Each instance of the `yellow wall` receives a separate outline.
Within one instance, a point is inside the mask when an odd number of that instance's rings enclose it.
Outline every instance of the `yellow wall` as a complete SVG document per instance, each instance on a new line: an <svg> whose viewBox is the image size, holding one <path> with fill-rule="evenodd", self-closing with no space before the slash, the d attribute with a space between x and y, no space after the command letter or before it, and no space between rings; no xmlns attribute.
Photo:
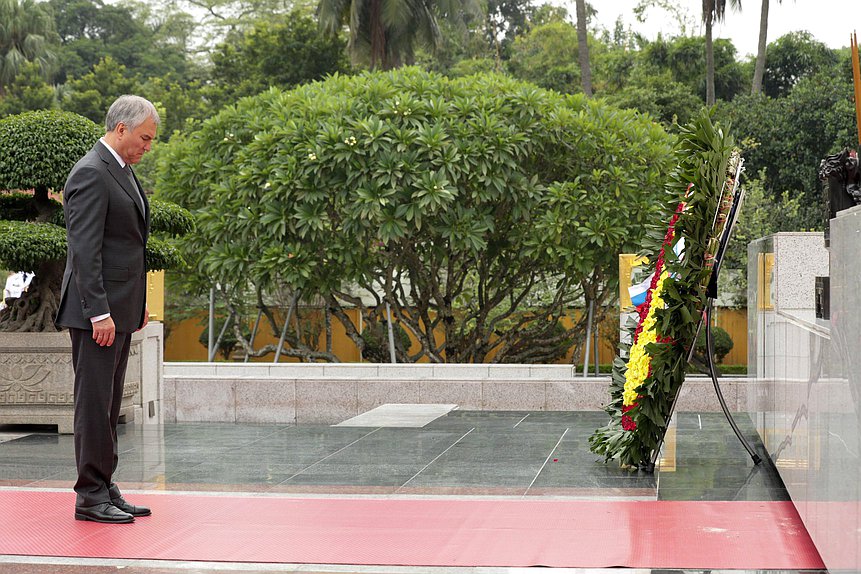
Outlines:
<svg viewBox="0 0 861 574"><path fill-rule="evenodd" d="M165 361L207 361L207 349L198 340L206 325L207 315L205 311L201 311L198 316L176 323L166 320L169 334L165 344ZM747 309L718 308L715 313L716 324L726 330L730 335L734 343L733 349L724 360L725 365L742 365L747 363ZM612 314L599 325L599 361L603 364L611 363L617 352L616 344L618 340L619 320L617 315ZM359 362L358 350L347 336L345 330L338 320L333 320L333 352L345 362ZM267 323L263 325L255 342L255 348L268 343L277 345L278 337L272 335ZM567 327L582 314L578 310L573 312L573 317L565 319L564 323ZM354 322L358 319L358 310L351 309L346 311ZM274 355L270 354L252 361L270 362L274 359ZM572 351L558 363L569 365L572 361ZM318 348L325 348L325 334L321 334ZM314 312L303 309L302 318L311 316ZM282 356L281 361L295 363L296 359ZM276 314L277 321L283 321L283 315ZM219 361L224 360L220 355L215 359ZM578 359L578 363L582 368L582 359ZM216 323L216 330L220 329L220 324ZM249 330L254 325L250 321ZM590 366L594 362L590 356ZM414 343L413 353L417 350Z"/></svg>
<svg viewBox="0 0 861 574"><path fill-rule="evenodd" d="M747 337L748 333L747 316L747 309L743 308L717 308L714 310L715 324L727 331L733 342L733 347L729 354L723 359L723 364L728 365L747 365Z"/></svg>
<svg viewBox="0 0 861 574"><path fill-rule="evenodd" d="M196 316L177 323L172 323L168 320L169 333L165 345L165 361L207 361L207 349L198 339L207 326L208 314L203 310ZM346 330L338 320L332 320L333 340L333 351L343 362L359 362L359 351L346 334ZM255 349L270 343L277 346L280 332L273 336L271 329L264 316L254 342ZM303 322L306 318L317 319L323 316L320 311L303 309L302 314ZM251 358L255 362L273 362L274 353L258 358ZM359 310L349 309L345 311L354 322L358 319ZM325 349L325 330L319 336L318 349ZM284 314L275 310L275 320L283 326ZM298 359L282 355L280 360L284 362L297 362ZM215 337L220 333L222 318L216 321ZM253 319L248 324L249 332L253 327ZM217 362L225 359L219 354L216 358ZM245 353L239 352L241 358Z"/></svg>

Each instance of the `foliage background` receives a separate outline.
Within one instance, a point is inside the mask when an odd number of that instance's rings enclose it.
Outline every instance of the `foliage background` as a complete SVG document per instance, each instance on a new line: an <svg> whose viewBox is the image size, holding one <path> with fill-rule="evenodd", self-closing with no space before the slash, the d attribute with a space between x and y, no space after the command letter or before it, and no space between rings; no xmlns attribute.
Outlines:
<svg viewBox="0 0 861 574"><path fill-rule="evenodd" d="M159 0L118 4L93 0L1 0L4 30L0 43L0 117L40 109L72 111L100 123L108 103L123 92L141 93L156 102L163 114L162 145L176 137L189 137L223 108L273 87L286 91L336 73L348 75L363 71L370 60L355 51L371 45L363 41L350 44L349 25L320 35L319 1L307 0ZM678 18L677 33L649 40L620 24L603 29L591 17L603 7L597 2L585 3L585 44L580 43L573 11L537 0L490 0L481 3L429 2L427 15L409 11L406 3L393 3L391 16L399 24L375 28L363 20L362 30L377 29L388 40L398 33L431 32L422 36L396 38L387 47L404 52L393 55L392 63L412 63L452 78L491 71L567 94L582 93L581 51L587 46L594 96L609 104L649 115L671 132L699 113L704 104L706 47L700 28ZM800 30L769 43L762 91L752 85L754 59L739 54L729 40L714 41L717 120L733 127L759 194L757 210L749 200L738 238L780 231L815 230L823 227L816 170L820 158L855 144L848 49L833 50ZM642 1L637 10L645 17L677 17L673 2ZM167 303L181 316L201 304L196 291L176 290L177 298ZM732 247L723 278L744 274L745 250ZM148 191L155 187L158 147L138 170ZM744 306L746 293L739 288L726 300ZM743 17L757 20L759 13L744 5ZM363 0L342 3L345 9L364 6ZM245 304L254 307L255 295L251 292ZM659 5L667 9L662 14L649 9ZM743 285L743 278L722 289ZM280 301L289 306L289 292ZM772 12L782 9L772 2Z"/></svg>

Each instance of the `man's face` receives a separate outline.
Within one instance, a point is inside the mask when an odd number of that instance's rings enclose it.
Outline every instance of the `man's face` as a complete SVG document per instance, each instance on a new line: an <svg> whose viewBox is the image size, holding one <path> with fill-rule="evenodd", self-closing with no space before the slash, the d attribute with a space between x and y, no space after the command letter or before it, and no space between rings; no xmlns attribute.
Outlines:
<svg viewBox="0 0 861 574"><path fill-rule="evenodd" d="M143 155L151 149L152 142L156 135L157 130L157 126L155 122L152 118L147 118L142 124L131 130L123 123L118 124L115 130L117 145L116 151L123 159L127 164L136 164L140 162Z"/></svg>

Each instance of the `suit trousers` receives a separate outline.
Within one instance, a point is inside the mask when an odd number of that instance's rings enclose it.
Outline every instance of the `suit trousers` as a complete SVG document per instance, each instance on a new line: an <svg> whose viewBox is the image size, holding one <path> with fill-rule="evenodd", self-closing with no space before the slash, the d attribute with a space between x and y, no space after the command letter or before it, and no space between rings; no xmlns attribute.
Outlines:
<svg viewBox="0 0 861 574"><path fill-rule="evenodd" d="M112 346L100 346L92 339L93 331L70 328L74 375L74 439L76 463L78 476L74 489L77 494L76 506L91 506L109 501L120 496L120 491L111 479L118 465L117 428L122 401L125 375L132 335L128 333L116 333L115 340Z"/></svg>

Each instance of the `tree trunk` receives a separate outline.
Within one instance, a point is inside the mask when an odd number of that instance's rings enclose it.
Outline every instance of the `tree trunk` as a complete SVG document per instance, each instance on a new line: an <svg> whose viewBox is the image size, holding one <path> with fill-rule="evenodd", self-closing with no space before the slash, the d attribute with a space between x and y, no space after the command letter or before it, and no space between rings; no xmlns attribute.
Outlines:
<svg viewBox="0 0 861 574"><path fill-rule="evenodd" d="M705 16L706 64L706 106L713 106L715 103L715 70L714 57L713 34L713 12L708 12Z"/></svg>
<svg viewBox="0 0 861 574"><path fill-rule="evenodd" d="M382 20L382 0L371 0L369 22L371 60L370 67L372 70L379 69L386 70L390 68L387 55L385 31Z"/></svg>
<svg viewBox="0 0 861 574"><path fill-rule="evenodd" d="M52 202L49 196L49 191L46 185L35 186L34 192L33 201L37 211L36 221L41 222L49 221L51 217L58 208L56 203Z"/></svg>
<svg viewBox="0 0 861 574"><path fill-rule="evenodd" d="M578 41L578 56L581 74L581 84L585 95L588 97L592 96L591 72L588 45L588 39L585 4L585 0L576 0L577 29Z"/></svg>
<svg viewBox="0 0 861 574"><path fill-rule="evenodd" d="M59 304L59 297L65 261L53 260L42 263L37 270L27 290L7 308L0 312L0 332L54 332L58 330L54 324L54 320Z"/></svg>
<svg viewBox="0 0 861 574"><path fill-rule="evenodd" d="M767 39L768 16L769 8L769 0L762 0L758 46L751 92L754 95L761 93L763 88L763 80L766 61Z"/></svg>
<svg viewBox="0 0 861 574"><path fill-rule="evenodd" d="M486 22L489 36L493 44L495 61L495 70L499 73L502 69L501 46L498 36L496 25L491 14L487 13Z"/></svg>

